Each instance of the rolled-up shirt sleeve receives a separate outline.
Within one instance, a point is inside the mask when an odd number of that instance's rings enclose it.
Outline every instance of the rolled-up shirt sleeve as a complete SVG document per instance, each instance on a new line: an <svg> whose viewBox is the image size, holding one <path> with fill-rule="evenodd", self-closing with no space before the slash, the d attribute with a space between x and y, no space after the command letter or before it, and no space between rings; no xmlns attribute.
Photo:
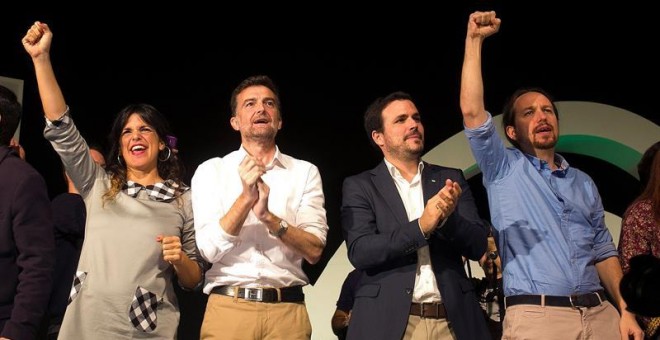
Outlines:
<svg viewBox="0 0 660 340"><path fill-rule="evenodd" d="M613 256L618 256L617 250L613 242L613 239L605 223L604 208L598 191L593 181L590 181L590 192L594 200L594 205L592 219L592 225L594 229L594 247L595 261L599 262Z"/></svg>
<svg viewBox="0 0 660 340"><path fill-rule="evenodd" d="M487 120L482 125L472 129L465 127L464 133L466 134L471 149L478 166L487 182L492 182L498 179L506 176L509 172L509 162L512 161L507 153L506 147L498 134L491 114L487 112L488 116Z"/></svg>
<svg viewBox="0 0 660 340"><path fill-rule="evenodd" d="M301 229L314 235L319 238L324 245L326 244L327 232L329 228L327 224L326 213L324 206L324 196L321 177L317 167L310 164L309 170L307 173L307 179L304 191L301 199L301 203L296 215L296 223Z"/></svg>
<svg viewBox="0 0 660 340"><path fill-rule="evenodd" d="M223 160L219 158L215 158L199 165L191 181L192 199L195 224L196 240L201 256L210 263L219 262L221 258L239 242L239 237L231 235L225 232L220 225L220 220L226 213L230 207L225 207L220 199L223 194L218 189L222 187L219 183L221 179L219 166Z"/></svg>

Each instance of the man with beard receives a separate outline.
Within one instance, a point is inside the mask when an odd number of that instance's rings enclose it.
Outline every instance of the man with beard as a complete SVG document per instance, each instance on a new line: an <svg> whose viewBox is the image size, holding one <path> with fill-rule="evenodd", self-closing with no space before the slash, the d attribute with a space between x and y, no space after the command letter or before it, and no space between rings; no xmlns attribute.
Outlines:
<svg viewBox="0 0 660 340"><path fill-rule="evenodd" d="M487 190L493 225L499 233L499 249L503 265L504 303L506 308L503 339L626 339L630 336L640 340L643 335L632 314L628 311L618 289L622 274L615 246L604 222L604 210L596 185L587 174L570 166L564 158L554 151L559 136L557 108L549 95L541 89L534 88L517 90L505 105L503 112L503 127L506 137L515 148L507 148L499 137L490 114L485 110L481 69L481 47L485 38L497 32L501 23L494 12L475 12L470 16L467 27L460 99L466 134L477 163L483 174L483 183ZM621 317L613 306L606 299L601 282L621 312Z"/></svg>
<svg viewBox="0 0 660 340"><path fill-rule="evenodd" d="M461 171L427 163L420 160L424 147L424 129L419 112L410 95L402 92L395 92L373 101L364 114L365 129L372 145L382 152L384 159L376 168L344 179L341 213L342 226L346 237L349 259L354 267L364 272L356 291L347 339L486 339L490 337L472 285L465 272L462 257L477 260L484 255L487 244L487 232L480 219L469 187Z"/></svg>
<svg viewBox="0 0 660 340"><path fill-rule="evenodd" d="M276 145L275 138L282 125L279 94L272 80L266 76L253 76L244 80L234 89L231 99L231 127L241 134L241 147L222 158L214 158L200 164L192 179L192 196L197 244L202 256L213 265L206 273L204 292L210 295L201 330L201 339L311 339L311 325L304 301L303 286L310 282L302 269L302 260L312 264L318 262L325 245L328 227L326 219L321 177L316 166L308 162L283 154Z"/></svg>

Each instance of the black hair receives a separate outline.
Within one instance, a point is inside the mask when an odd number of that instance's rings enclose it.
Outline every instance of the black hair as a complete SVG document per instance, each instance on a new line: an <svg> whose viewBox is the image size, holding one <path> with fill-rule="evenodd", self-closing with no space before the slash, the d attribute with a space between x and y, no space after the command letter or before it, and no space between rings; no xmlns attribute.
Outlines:
<svg viewBox="0 0 660 340"><path fill-rule="evenodd" d="M232 117L236 115L238 105L237 98L238 94L242 92L246 88L254 86L265 86L273 92L275 96L275 103L280 114L280 119L282 115L281 111L281 107L279 91L277 87L271 78L265 75L254 75L256 76L251 76L245 79L240 83L236 87L233 91L231 96L230 107Z"/></svg>
<svg viewBox="0 0 660 340"><path fill-rule="evenodd" d="M106 169L110 174L112 183L111 190L103 197L112 198L121 190L121 188L126 181L126 167L124 162L121 157L121 135L125 126L132 115L137 114L147 124L153 127L158 137L167 147L159 152L157 167L159 176L166 180L172 180L179 185L183 185L182 180L185 170L183 164L180 160L176 152L172 151L167 143L166 136L172 134L168 123L164 116L154 107L148 104L139 103L141 104L132 104L125 107L118 113L112 125L108 143L110 146L106 158Z"/></svg>
<svg viewBox="0 0 660 340"><path fill-rule="evenodd" d="M553 98L548 92L541 88L535 87L529 87L525 88L521 88L517 90L510 96L508 100L505 104L502 111L503 115L502 124L507 140L516 148L520 149L519 144L514 140L510 138L506 132L508 126L515 126L515 118L514 105L517 99L521 96L525 94L530 92L534 92L539 93L546 97L552 104L553 109L558 120L559 118L559 113Z"/></svg>
<svg viewBox="0 0 660 340"><path fill-rule="evenodd" d="M22 109L21 105L18 101L17 96L11 90L4 86L0 85L0 145L8 146L17 128L20 121Z"/></svg>
<svg viewBox="0 0 660 340"><path fill-rule="evenodd" d="M364 126L368 139L373 147L380 151L379 147L372 138L372 131L383 132L383 118L382 113L385 108L391 103L398 100L406 100L413 101L412 97L407 93L400 91L396 91L383 97L379 97L370 104L364 114Z"/></svg>

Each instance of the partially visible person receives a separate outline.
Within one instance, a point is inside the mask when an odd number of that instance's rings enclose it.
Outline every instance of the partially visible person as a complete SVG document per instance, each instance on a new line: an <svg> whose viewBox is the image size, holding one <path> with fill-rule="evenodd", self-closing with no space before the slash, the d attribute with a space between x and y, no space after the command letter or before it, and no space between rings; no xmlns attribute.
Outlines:
<svg viewBox="0 0 660 340"><path fill-rule="evenodd" d="M349 177L344 180L341 216L350 261L355 268L364 271L355 299L347 339L488 339L489 335L474 289L465 272L463 258L478 261L486 251L487 232L481 221L468 184L461 170L432 164L422 161L425 134L420 113L409 94L402 92L393 92L374 101L364 113L364 126L371 143L383 156L382 162L373 169Z"/></svg>
<svg viewBox="0 0 660 340"><path fill-rule="evenodd" d="M499 31L501 22L494 11L472 13L468 19L461 84L460 103L466 133L472 152L483 175L483 182L487 192L492 222L498 233L500 255L503 265L503 280L506 311L503 328L503 339L626 339L631 336L641 340L643 333L633 315L626 310L626 304L618 289L623 275L612 238L605 224L603 206L596 185L587 174L569 165L566 159L554 151L559 137L558 111L548 92L538 88L526 88L516 91L504 106L502 123L506 137L514 147L507 148L499 136L490 113L485 110L483 80L481 70L482 45L485 39ZM622 314L605 298L604 286Z"/></svg>
<svg viewBox="0 0 660 340"><path fill-rule="evenodd" d="M24 149L15 138L11 138L9 145L12 148L16 151L21 159L26 160L26 154Z"/></svg>
<svg viewBox="0 0 660 340"><path fill-rule="evenodd" d="M55 262L54 257L54 232L47 189L43 177L30 165L19 157L18 153L10 145L10 141L18 126L22 108L14 93L6 87L0 85L0 276L0 339L24 340L35 339L47 307L52 284L52 273Z"/></svg>
<svg viewBox="0 0 660 340"><path fill-rule="evenodd" d="M657 142L647 150L639 163L638 170L641 179L646 179L645 189L627 209L622 220L620 237L618 247L622 267L624 274L629 272L631 258L640 255L652 255L660 259L660 154L659 149L660 142ZM660 317L651 318L638 316L638 320L644 330L647 337L652 338L660 336Z"/></svg>
<svg viewBox="0 0 660 340"><path fill-rule="evenodd" d="M479 292L480 305L486 316L488 327L493 339L500 339L502 336L502 323L504 316L504 300L502 286L502 265L492 228L488 236L488 243L487 250L483 257L478 261L486 276L481 279L477 288L477 292Z"/></svg>
<svg viewBox="0 0 660 340"><path fill-rule="evenodd" d="M87 214L84 199L79 193L70 177L63 170L63 176L67 184L67 191L55 196L51 202L52 213L55 230L56 260L55 269L53 276L53 288L50 298L48 312L48 319L46 333L49 340L57 339L66 308L82 247L84 238L86 216ZM89 144L89 151L93 160L103 168L105 168L106 163L100 146Z"/></svg>
<svg viewBox="0 0 660 340"><path fill-rule="evenodd" d="M637 165L637 169L640 181L640 192L644 191L646 188L650 178L651 172L653 169L651 166L655 156L660 148L660 140L652 145L645 151Z"/></svg>
<svg viewBox="0 0 660 340"><path fill-rule="evenodd" d="M212 158L199 165L192 179L193 203L198 246L203 257L213 266L206 274L204 292L209 295L201 331L201 339L310 339L312 331L302 288L310 282L302 268L302 260L312 264L317 263L325 246L328 228L324 205L325 201L320 173L314 164L283 154L276 144L276 136L283 125L279 92L271 78L263 75L247 77L232 92L230 125L242 136L239 149L221 158Z"/></svg>
<svg viewBox="0 0 660 340"><path fill-rule="evenodd" d="M657 289L660 287L660 258L649 254L641 254L631 258L629 262L629 270L622 278L620 287L621 293L628 304L628 309L632 312L640 316L653 318L660 317L660 290ZM652 339L656 340L660 339L660 334L656 331L654 335L647 336L647 339Z"/></svg>
<svg viewBox="0 0 660 340"><path fill-rule="evenodd" d="M201 284L203 261L198 255L195 241L190 190L182 181L183 167L179 159L166 144L164 137L170 133L167 122L160 112L150 105L142 104L128 105L118 113L112 125L109 138L110 146L105 169L93 160L87 143L77 130L54 73L49 54L53 35L47 24L35 22L22 40L24 47L32 59L46 120L44 135L59 155L67 173L85 202L87 216L84 241L70 297L59 334L59 339L108 339L129 338L152 339L175 339L179 320L178 303L173 286L177 281L183 288L192 289Z"/></svg>
<svg viewBox="0 0 660 340"><path fill-rule="evenodd" d="M168 135L167 134L166 139L167 144L175 155L179 152L177 144L178 143L178 139L176 136L172 135Z"/></svg>
<svg viewBox="0 0 660 340"><path fill-rule="evenodd" d="M357 291L361 276L364 275L362 271L354 268L347 276L344 281L341 288L340 295L336 304L336 309L331 320L331 325L333 332L338 338L340 340L345 340L346 338L347 331L350 321L351 311L353 307L355 296L355 292Z"/></svg>

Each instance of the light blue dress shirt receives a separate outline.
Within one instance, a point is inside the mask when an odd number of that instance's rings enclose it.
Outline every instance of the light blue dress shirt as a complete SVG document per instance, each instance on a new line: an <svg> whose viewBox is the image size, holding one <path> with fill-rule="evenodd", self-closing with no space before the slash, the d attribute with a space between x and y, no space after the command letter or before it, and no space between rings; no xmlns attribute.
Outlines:
<svg viewBox="0 0 660 340"><path fill-rule="evenodd" d="M490 115L487 121L480 127L465 130L472 152L483 175L483 183L487 190L492 223L499 233L499 245L503 266L504 295L508 296L524 294L566 295L587 293L602 289L595 264L611 256L617 256L617 252L604 221L604 211L599 193L592 179L582 171L571 167L563 157L555 153L555 162L561 167L553 172L546 162L513 148L507 148L500 138Z"/></svg>

